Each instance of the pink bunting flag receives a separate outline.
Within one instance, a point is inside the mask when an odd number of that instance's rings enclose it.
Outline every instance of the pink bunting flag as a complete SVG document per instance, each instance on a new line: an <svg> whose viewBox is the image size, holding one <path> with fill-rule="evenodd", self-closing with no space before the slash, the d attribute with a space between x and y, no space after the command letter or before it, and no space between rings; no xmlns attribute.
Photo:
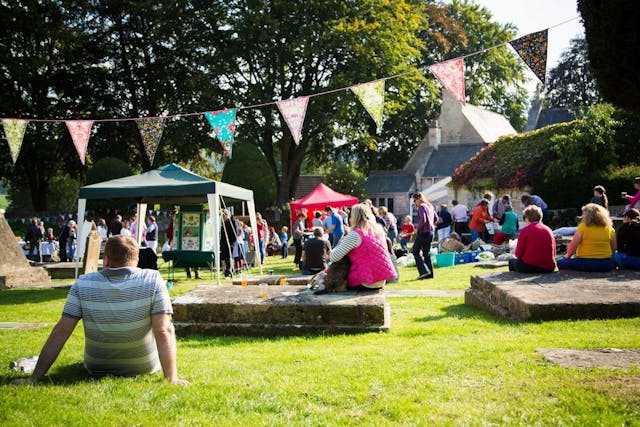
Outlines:
<svg viewBox="0 0 640 427"><path fill-rule="evenodd" d="M289 128L296 144L298 145L301 138L303 125L308 103L309 96L305 96L288 100L278 101L276 104Z"/></svg>
<svg viewBox="0 0 640 427"><path fill-rule="evenodd" d="M15 119L2 119L2 122L9 147L11 156L14 164L16 163L20 150L28 122L27 120Z"/></svg>
<svg viewBox="0 0 640 427"><path fill-rule="evenodd" d="M451 60L435 64L430 66L429 69L451 95L462 103L466 104L465 93L464 64L463 58L456 58Z"/></svg>
<svg viewBox="0 0 640 427"><path fill-rule="evenodd" d="M91 120L67 120L65 122L73 141L82 164L85 164L86 153L92 127L94 122Z"/></svg>

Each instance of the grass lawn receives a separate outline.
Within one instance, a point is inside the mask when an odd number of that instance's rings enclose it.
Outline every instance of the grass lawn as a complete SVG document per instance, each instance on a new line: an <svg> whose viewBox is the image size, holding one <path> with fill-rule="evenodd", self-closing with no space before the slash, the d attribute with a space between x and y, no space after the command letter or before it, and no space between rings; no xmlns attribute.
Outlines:
<svg viewBox="0 0 640 427"><path fill-rule="evenodd" d="M89 379L82 368L83 333L79 325L44 382L36 386L11 386L6 383L19 375L8 370L9 361L38 353L51 327L26 330L0 330L0 395L0 425L285 425L543 425L640 425L640 369L566 369L547 364L534 350L541 347L586 348L640 348L640 318L633 319L512 323L463 304L463 298L391 298L392 331L351 336L316 336L272 339L192 336L178 339L179 375L193 383L189 388L171 387L158 375L135 378ZM0 321L56 322L68 291L61 288L0 291ZM416 268L401 268L402 282L388 286L392 289L434 289L461 290L467 288L470 275L484 272L470 265L436 270L435 281L416 281ZM292 258L284 262L271 257L265 266L278 274L292 272ZM178 281L171 291L174 297L206 281Z"/></svg>

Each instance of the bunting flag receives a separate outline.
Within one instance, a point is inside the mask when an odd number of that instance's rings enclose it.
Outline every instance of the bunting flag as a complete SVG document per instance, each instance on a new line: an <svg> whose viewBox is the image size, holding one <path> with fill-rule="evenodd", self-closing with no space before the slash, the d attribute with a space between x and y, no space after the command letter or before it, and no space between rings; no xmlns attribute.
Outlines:
<svg viewBox="0 0 640 427"><path fill-rule="evenodd" d="M376 123L378 132L382 129L383 116L385 81L383 80L378 80L373 82L361 84L351 87L352 92L355 94L367 111Z"/></svg>
<svg viewBox="0 0 640 427"><path fill-rule="evenodd" d="M65 122L73 141L80 159L83 165L85 164L85 160L88 142L93 124L93 120L67 120Z"/></svg>
<svg viewBox="0 0 640 427"><path fill-rule="evenodd" d="M232 149L236 127L235 122L237 109L228 109L205 113L204 115L213 130L223 149L225 154L230 158L232 157Z"/></svg>
<svg viewBox="0 0 640 427"><path fill-rule="evenodd" d="M428 67L429 69L451 95L463 104L466 104L465 91L464 66L464 59L461 57L432 65Z"/></svg>
<svg viewBox="0 0 640 427"><path fill-rule="evenodd" d="M307 108L309 96L305 96L287 100L279 101L276 104L289 128L295 143L298 145L302 135L302 130Z"/></svg>
<svg viewBox="0 0 640 427"><path fill-rule="evenodd" d="M548 47L548 30L545 30L529 34L513 41L509 42L522 59L544 85L546 81L547 45Z"/></svg>
<svg viewBox="0 0 640 427"><path fill-rule="evenodd" d="M2 119L2 122L9 147L11 156L14 164L16 163L21 147L27 125L29 122L28 120L14 119Z"/></svg>
<svg viewBox="0 0 640 427"><path fill-rule="evenodd" d="M154 158L162 136L165 117L159 117L157 118L151 118L137 119L136 123L139 129L145 150L151 164L153 164Z"/></svg>

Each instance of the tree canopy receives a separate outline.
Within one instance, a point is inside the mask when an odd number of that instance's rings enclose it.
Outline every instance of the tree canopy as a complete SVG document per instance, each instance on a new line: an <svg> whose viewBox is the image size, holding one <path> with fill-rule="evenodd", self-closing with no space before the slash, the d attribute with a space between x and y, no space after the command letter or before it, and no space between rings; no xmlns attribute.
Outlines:
<svg viewBox="0 0 640 427"><path fill-rule="evenodd" d="M32 0L0 2L0 91L0 117L83 119L130 118L208 111L229 107L258 106L239 109L236 142L257 146L276 185L274 201L280 207L292 197L304 162L323 167L335 161L348 161L365 173L374 168L392 168L403 164L427 131L427 123L438 115L441 87L424 68L434 63L508 41L514 36L514 28L492 22L489 11L465 0L442 5L433 1L385 0L230 0L179 0L172 2L101 2L85 0L47 2ZM178 117L167 122L154 165L148 162L134 121L96 123L89 144L86 166L81 165L67 131L62 123L30 123L18 162L13 166L7 149L0 150L0 169L12 192L30 192L34 210L45 211L51 177L60 172L84 183L87 170L99 159L112 156L127 162L136 173L172 161L183 163L202 173L211 169L207 158L222 151L217 141L208 136L209 126L200 115ZM505 113L517 128L523 120L523 65L516 55L504 46L467 59L467 91L471 102ZM398 76L386 81L384 125L380 134L364 108L345 87L390 76ZM273 101L328 92L310 99L300 144L294 142ZM333 138L345 139L348 143L336 149Z"/></svg>
<svg viewBox="0 0 640 427"><path fill-rule="evenodd" d="M597 81L603 98L607 101L636 113L640 113L640 100L637 95L640 91L640 75L637 70L637 59L640 54L640 35L638 31L640 24L640 9L637 2L633 0L622 0L614 2L603 0L578 0L578 6L585 28L585 34L588 47L588 55L594 77Z"/></svg>

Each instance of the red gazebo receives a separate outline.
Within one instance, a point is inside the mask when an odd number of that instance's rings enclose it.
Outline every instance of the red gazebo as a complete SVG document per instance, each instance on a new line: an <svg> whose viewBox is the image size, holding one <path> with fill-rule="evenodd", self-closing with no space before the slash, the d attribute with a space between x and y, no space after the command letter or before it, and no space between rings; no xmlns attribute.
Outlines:
<svg viewBox="0 0 640 427"><path fill-rule="evenodd" d="M312 191L306 196L300 199L290 202L291 220L292 225L296 221L298 214L303 213L307 215L308 228L312 226L313 212L320 210L324 210L325 206L330 206L334 208L340 208L353 206L359 202L357 197L346 195L335 191L329 187L321 183Z"/></svg>

